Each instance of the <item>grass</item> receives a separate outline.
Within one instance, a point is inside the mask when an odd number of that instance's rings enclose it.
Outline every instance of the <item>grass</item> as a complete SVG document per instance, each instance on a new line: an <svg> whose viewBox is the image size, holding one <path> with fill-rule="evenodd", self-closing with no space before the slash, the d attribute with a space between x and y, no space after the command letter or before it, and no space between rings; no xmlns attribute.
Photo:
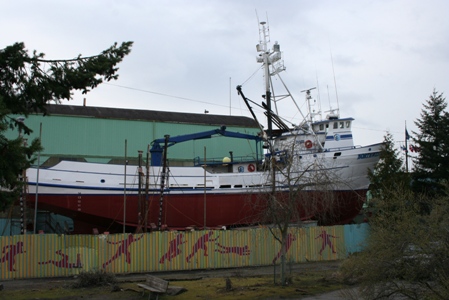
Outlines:
<svg viewBox="0 0 449 300"><path fill-rule="evenodd" d="M211 278L198 281L182 281L169 283L172 285L182 286L189 291L176 296L176 300L199 299L218 299L222 300L241 299L260 299L297 298L301 296L318 294L343 288L343 285L337 280L329 280L322 276L321 272L313 272L299 276L292 276L290 285L284 286L273 283L273 276L261 276L244 278L240 277L230 277L232 289L226 291L226 278ZM169 299L169 296L160 298L161 299Z"/></svg>

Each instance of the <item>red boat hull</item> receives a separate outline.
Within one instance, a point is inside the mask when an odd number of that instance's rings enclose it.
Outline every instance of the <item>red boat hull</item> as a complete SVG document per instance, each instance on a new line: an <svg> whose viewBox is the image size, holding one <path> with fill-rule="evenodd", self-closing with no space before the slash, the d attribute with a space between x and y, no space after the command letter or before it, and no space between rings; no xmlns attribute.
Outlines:
<svg viewBox="0 0 449 300"><path fill-rule="evenodd" d="M73 219L75 228L73 233L82 234L92 234L92 230L95 228L101 231L122 232L124 224L135 229L139 227L158 228L160 224L175 229L182 229L193 226L198 228L207 227L233 227L258 224L265 222L263 217L264 201L260 194L229 194L225 193L209 194L198 193L194 194L164 194L162 201L162 209L160 205L161 196L157 195L146 197L133 194L126 195L126 215L124 219L124 209L125 201L123 195L113 194L100 195L96 194L39 194L38 203L38 209L51 211ZM322 200L315 202L312 209L307 209L304 205L298 204L297 209L302 220L315 219L322 225L333 225L350 223L361 210L365 197L366 191L332 191L332 201L328 203ZM35 195L30 195L28 200L34 208ZM314 198L317 199L316 192L305 192L309 193L315 193ZM317 197L323 199L323 195Z"/></svg>

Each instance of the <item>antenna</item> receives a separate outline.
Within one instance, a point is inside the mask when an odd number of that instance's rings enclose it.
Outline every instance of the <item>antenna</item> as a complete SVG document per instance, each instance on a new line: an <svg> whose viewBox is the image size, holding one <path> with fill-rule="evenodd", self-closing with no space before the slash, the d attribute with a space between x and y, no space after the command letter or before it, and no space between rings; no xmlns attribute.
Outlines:
<svg viewBox="0 0 449 300"><path fill-rule="evenodd" d="M332 66L333 74L335 89L336 94L337 106L339 109L339 103L338 94L336 80L333 61L332 51L331 53L331 58Z"/></svg>
<svg viewBox="0 0 449 300"><path fill-rule="evenodd" d="M320 88L319 86L318 73L316 69L316 73L317 89L317 97L319 109L320 114L321 112L321 101ZM321 117L322 119L322 114Z"/></svg>
<svg viewBox="0 0 449 300"><path fill-rule="evenodd" d="M337 102L337 109L339 113L339 103L337 87L335 74L334 67L333 58L330 42L330 38L329 40L329 47L331 58L332 67L334 83L335 87L336 98Z"/></svg>
<svg viewBox="0 0 449 300"><path fill-rule="evenodd" d="M261 23L267 24L268 27L268 17L267 15L267 19L266 23L265 21L260 21L257 10L256 8L255 10L257 21L257 25L260 29L260 27ZM259 28L259 36L260 38L260 30ZM259 38L260 42L263 39Z"/></svg>
<svg viewBox="0 0 449 300"><path fill-rule="evenodd" d="M232 93L231 90L231 76L229 79L229 113L230 117L232 115L231 110Z"/></svg>
<svg viewBox="0 0 449 300"><path fill-rule="evenodd" d="M268 29L268 32L270 27L269 26L269 21L268 14L266 11L266 20L268 21L266 21Z"/></svg>

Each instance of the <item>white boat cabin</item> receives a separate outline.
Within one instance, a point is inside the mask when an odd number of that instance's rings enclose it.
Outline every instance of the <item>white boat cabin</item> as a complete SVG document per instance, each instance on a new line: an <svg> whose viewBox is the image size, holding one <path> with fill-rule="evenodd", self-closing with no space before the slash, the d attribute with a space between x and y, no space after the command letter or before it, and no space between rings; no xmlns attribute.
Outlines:
<svg viewBox="0 0 449 300"><path fill-rule="evenodd" d="M352 129L352 124L353 118L339 118L335 116L328 116L326 120L313 122L311 128L307 125L290 132L286 132L276 139L274 145L274 150L279 151L286 150L290 147L292 147L292 141L294 141L296 147L295 151L310 153L315 152L323 152L354 148Z"/></svg>

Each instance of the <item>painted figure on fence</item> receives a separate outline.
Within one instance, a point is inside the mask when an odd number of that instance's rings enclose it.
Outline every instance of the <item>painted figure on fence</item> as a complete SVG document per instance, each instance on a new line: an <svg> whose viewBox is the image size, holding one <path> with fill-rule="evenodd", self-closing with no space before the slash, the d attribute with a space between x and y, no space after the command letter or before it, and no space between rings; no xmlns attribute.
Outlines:
<svg viewBox="0 0 449 300"><path fill-rule="evenodd" d="M68 255L63 253L62 250L59 250L55 252L55 253L62 256L62 259L58 261L53 260L49 260L45 262L39 262L39 264L52 264L58 267L63 268L82 268L81 257L81 256L78 252L77 255L77 259L75 263L69 263L69 257Z"/></svg>
<svg viewBox="0 0 449 300"><path fill-rule="evenodd" d="M107 262L103 263L102 267L104 268L115 260L118 259L123 253L125 256L125 260L129 265L131 262L131 257L130 253L129 248L132 243L137 241L141 239L143 235L136 239L134 237L132 234L129 234L127 238L119 242L111 242L107 241L108 244L120 244L120 245L117 249L115 255L110 258Z"/></svg>
<svg viewBox="0 0 449 300"><path fill-rule="evenodd" d="M207 243L212 242L213 242L218 239L218 237L214 239L210 237L215 233L213 231L209 231L209 232L200 237L194 245L192 249L192 252L186 257L186 261L189 262L192 257L201 249L203 250L203 254L204 256L208 256L207 249Z"/></svg>
<svg viewBox="0 0 449 300"><path fill-rule="evenodd" d="M179 246L185 243L186 243L186 241L182 239L184 238L184 234L182 234L182 233L177 235L175 239L174 239L169 242L169 250L160 258L159 263L163 264L165 260L171 261L171 259L176 257L177 256L182 252L179 248Z"/></svg>
<svg viewBox="0 0 449 300"><path fill-rule="evenodd" d="M25 253L24 252L23 243L24 242L20 241L13 245L7 245L2 248L2 257L0 260L1 263L6 263L7 261L8 265L9 271L15 271L14 267L16 255Z"/></svg>
<svg viewBox="0 0 449 300"><path fill-rule="evenodd" d="M321 234L318 235L315 239L321 238L322 240L322 245L320 250L319 252L320 256L326 247L327 245L331 249L333 254L337 253L335 250L334 245L332 242L331 238L337 238L337 237L327 233L325 230L322 230Z"/></svg>
<svg viewBox="0 0 449 300"><path fill-rule="evenodd" d="M240 256L249 255L251 251L249 250L248 245L246 245L242 247L235 246L231 247L225 246L222 245L217 242L216 244L218 248L214 250L223 254L225 254L234 253L240 255Z"/></svg>
<svg viewBox="0 0 449 300"><path fill-rule="evenodd" d="M296 241L296 237L293 234L289 233L288 233L287 237L285 254L287 254L293 242ZM274 258L272 262L273 264L281 257L282 253L282 247Z"/></svg>

